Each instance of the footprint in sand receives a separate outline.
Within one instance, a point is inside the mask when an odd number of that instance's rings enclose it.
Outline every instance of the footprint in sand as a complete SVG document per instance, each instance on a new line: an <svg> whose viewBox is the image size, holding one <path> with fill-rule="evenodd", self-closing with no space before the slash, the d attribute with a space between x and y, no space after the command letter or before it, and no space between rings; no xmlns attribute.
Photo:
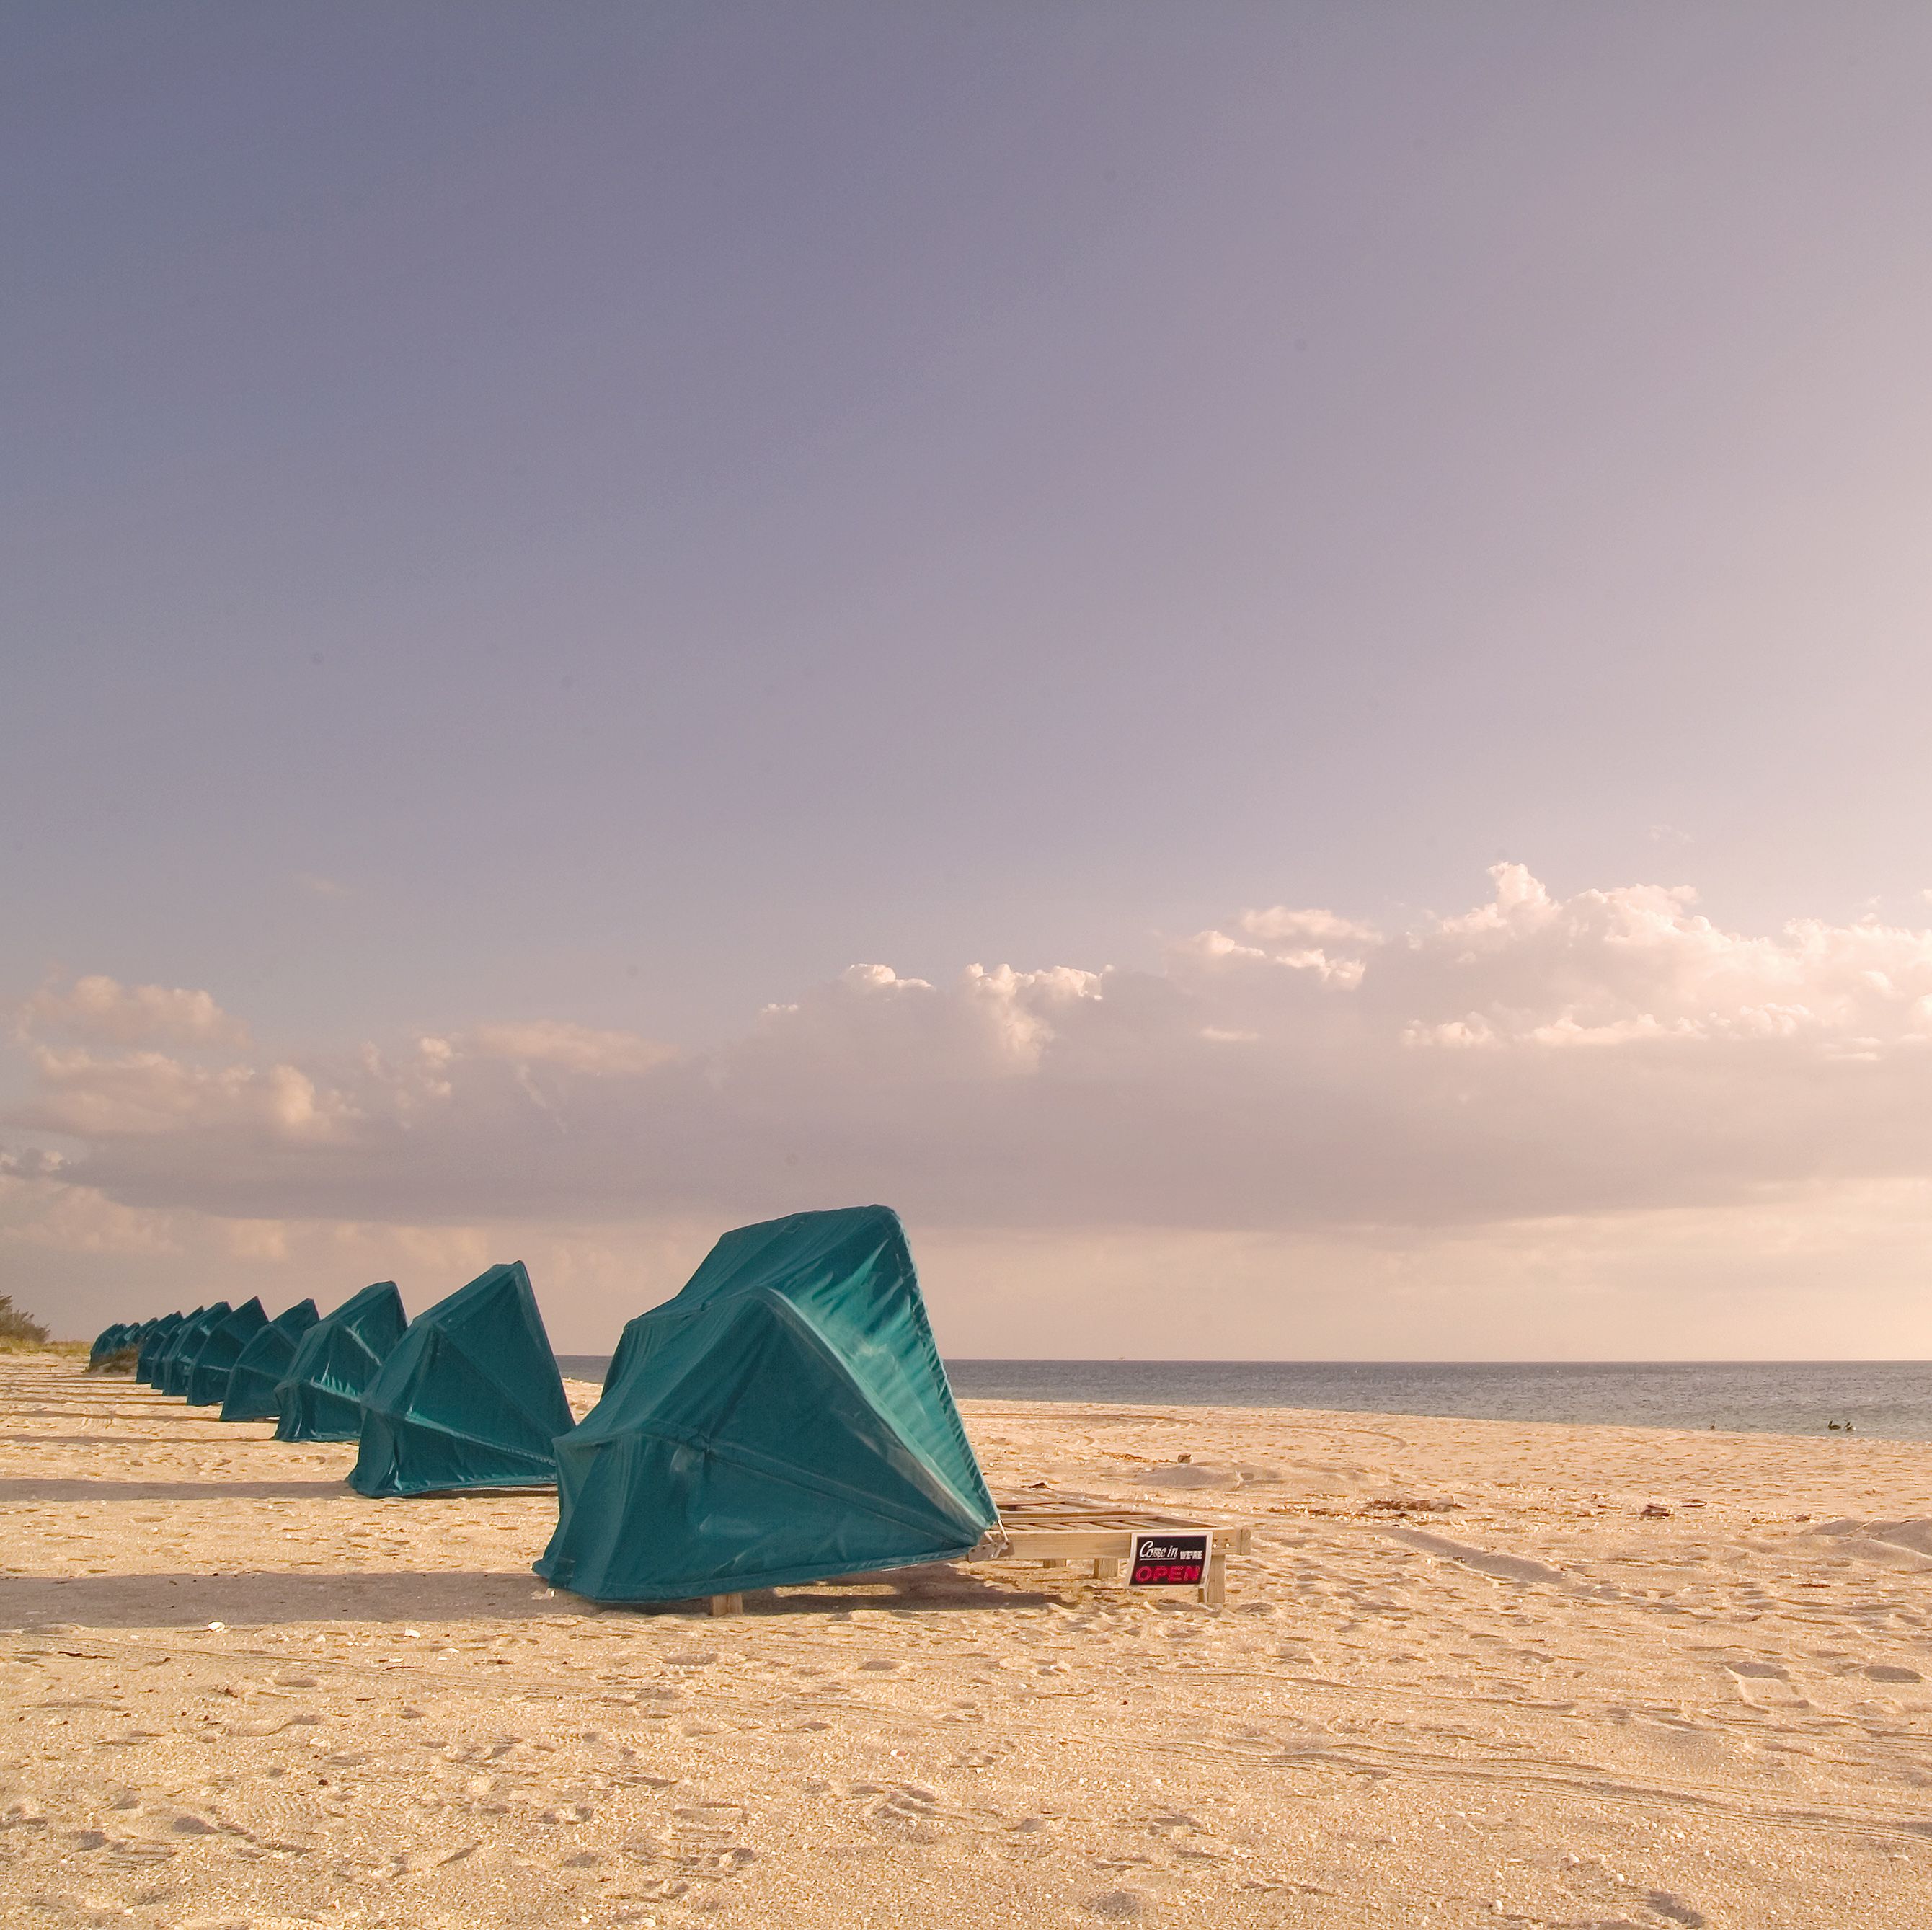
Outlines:
<svg viewBox="0 0 1932 1930"><path fill-rule="evenodd" d="M1232 1490L1243 1486L1243 1475L1237 1469L1196 1463L1180 1463L1148 1469L1137 1476L1138 1484L1170 1490Z"/></svg>
<svg viewBox="0 0 1932 1930"><path fill-rule="evenodd" d="M1147 1818L1148 1826L1156 1832L1164 1835L1178 1831L1204 1833L1205 1827L1198 1819L1184 1811L1172 1808L1165 1808L1152 1812Z"/></svg>
<svg viewBox="0 0 1932 1930"><path fill-rule="evenodd" d="M1654 1889L1646 1895L1646 1901L1652 1910L1672 1923L1684 1926L1684 1930L1702 1930L1707 1920L1702 1913L1670 1892Z"/></svg>

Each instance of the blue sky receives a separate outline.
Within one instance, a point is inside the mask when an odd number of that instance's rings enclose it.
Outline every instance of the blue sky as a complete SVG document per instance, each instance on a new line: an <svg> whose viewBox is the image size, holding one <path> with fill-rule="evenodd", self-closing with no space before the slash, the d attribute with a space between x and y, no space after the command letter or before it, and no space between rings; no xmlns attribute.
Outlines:
<svg viewBox="0 0 1932 1930"><path fill-rule="evenodd" d="M316 1228L493 1225L483 1199L364 1181L219 1196L191 1182L217 1154L188 1136L168 1181L150 1127L74 1131L79 1073L34 1056L100 1013L64 992L76 977L204 991L246 1025L252 1078L287 1063L321 1092L347 1091L340 1065L535 1025L619 1034L716 1065L761 1010L835 987L856 962L950 988L976 964L1113 968L1172 993L1174 950L1258 908L1320 908L1428 954L1505 861L1526 865L1557 903L1636 886L1694 885L1742 945L1807 919L1924 922L1932 20L1922 8L115 6L15 9L0 27L0 996L43 1017L0 1059L0 1142L67 1163L19 1185L88 1192L103 1211L214 1216L176 1253ZM1135 1219L1073 1169L929 1191L931 1234L980 1254L958 1305L992 1308L1000 1268L1105 1273L998 1244L1017 1225L1064 1222L1081 1255ZM619 1187L572 1203L601 1229L758 1211L769 1184ZM1161 1238L1243 1238L1281 1217L1204 1180ZM908 1136L889 1107L823 1184L920 1197L884 1148ZM89 1309L115 1273L49 1234L22 1250ZM618 1236L560 1229L550 1208L479 1235L584 1254ZM1358 1263L1256 1259L1230 1307ZM1542 986L1520 1009L1606 1027L1591 1001L1615 976ZM1408 1227L1436 1168L1384 1175L1372 1223ZM1494 1237L1580 1207L1503 1196ZM821 1065L826 1118L865 1082L836 1052ZM1917 1169L1896 1148L1844 1181L1905 1186ZM1715 1022L1676 977L1647 1016ZM1735 1187L1824 1183L1822 1152ZM1028 1351L1004 1315L973 1315L985 1350ZM738 1175L743 1121L716 1123L718 1172ZM1333 1342L1386 1352L1387 1307ZM1685 1211L1670 1187L1589 1211ZM115 1017L116 1050L182 1045ZM630 1110L574 1130L649 1138ZM1304 1085L1268 1088L1281 1118L1303 1116ZM1844 1310L1793 1285L1820 1332ZM1574 1330L1584 1351L1618 1350L1612 1328Z"/></svg>

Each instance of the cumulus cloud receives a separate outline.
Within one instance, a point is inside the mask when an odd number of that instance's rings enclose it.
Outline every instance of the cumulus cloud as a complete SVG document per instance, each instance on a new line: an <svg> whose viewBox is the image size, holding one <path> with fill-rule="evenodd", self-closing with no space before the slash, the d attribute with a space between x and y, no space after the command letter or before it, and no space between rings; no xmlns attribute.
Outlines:
<svg viewBox="0 0 1932 1930"><path fill-rule="evenodd" d="M68 1254L151 1259L180 1250L170 1214L126 1207L95 1189L71 1184L62 1157L38 1148L0 1148L0 1251L8 1247Z"/></svg>
<svg viewBox="0 0 1932 1930"><path fill-rule="evenodd" d="M143 1135L235 1130L308 1142L339 1136L349 1122L346 1101L339 1091L320 1097L314 1080L292 1064L203 1066L150 1050L105 1057L82 1049L64 1050L34 1043L28 1053L40 1081L38 1096L20 1114L22 1122L44 1131L69 1135L84 1141L108 1141Z"/></svg>
<svg viewBox="0 0 1932 1930"><path fill-rule="evenodd" d="M1376 942L1380 935L1371 926L1340 917L1331 911L1322 908L1295 908L1279 906L1244 912L1238 922L1244 933L1256 939L1277 944L1299 941L1304 944L1338 944L1367 946Z"/></svg>
<svg viewBox="0 0 1932 1930"><path fill-rule="evenodd" d="M222 1010L208 992L152 985L124 985L110 976L94 974L79 977L65 985L50 982L24 1004L19 1016L26 1030L50 1030L122 1045L166 1043L194 1046L243 1046L248 1043L248 1028Z"/></svg>
<svg viewBox="0 0 1932 1930"><path fill-rule="evenodd" d="M1557 897L1522 866L1502 865L1473 908L1382 929L1324 909L1267 907L1176 944L1151 971L969 967L942 983L862 965L759 1014L740 1035L706 1050L674 1052L634 1034L528 1019L295 1064L208 1063L153 1049L112 1054L28 1040L36 1088L21 1120L71 1142L76 1177L135 1208L188 1207L266 1220L319 1216L380 1224L706 1216L719 1223L831 1201L885 1198L931 1226L970 1229L1156 1228L1337 1235L1758 1203L1820 1186L1916 1180L1932 1166L1932 932L1884 923L1797 921L1768 935L1726 931L1702 914L1688 887L1642 884Z"/></svg>
<svg viewBox="0 0 1932 1930"><path fill-rule="evenodd" d="M554 1066L582 1076L599 1077L644 1073L670 1056L668 1049L632 1031L598 1029L552 1019L482 1025L468 1034L462 1043L475 1055L530 1066ZM430 1049L434 1052L454 1051L449 1042L435 1041Z"/></svg>

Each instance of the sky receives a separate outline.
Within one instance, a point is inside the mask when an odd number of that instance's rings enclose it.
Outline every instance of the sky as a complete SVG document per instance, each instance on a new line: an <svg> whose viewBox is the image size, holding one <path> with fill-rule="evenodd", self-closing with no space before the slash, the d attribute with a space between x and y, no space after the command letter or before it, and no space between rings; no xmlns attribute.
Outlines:
<svg viewBox="0 0 1932 1930"><path fill-rule="evenodd" d="M526 1260L560 1349L598 1352L742 1220L880 1199L906 1217L943 1345L956 1355L1348 1358L1916 1358L1932 1355L1932 12L1903 5L836 5L69 4L0 15L0 1289L69 1331L214 1295L333 1301L386 1277L418 1308L499 1259Z"/></svg>

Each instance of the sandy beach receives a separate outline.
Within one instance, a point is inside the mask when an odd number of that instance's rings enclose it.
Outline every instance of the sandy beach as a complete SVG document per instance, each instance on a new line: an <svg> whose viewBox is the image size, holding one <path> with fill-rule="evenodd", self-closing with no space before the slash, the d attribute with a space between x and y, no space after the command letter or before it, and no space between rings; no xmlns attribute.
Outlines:
<svg viewBox="0 0 1932 1930"><path fill-rule="evenodd" d="M962 1403L995 1493L1049 1491L1199 1507L1257 1527L1222 1610L1038 1568L1004 1578L950 1568L751 1597L743 1617L596 1610L531 1574L554 1513L547 1494L368 1502L343 1485L352 1448L289 1445L52 1355L1 1358L0 1885L32 1922L166 1926L843 1925L1208 1920L1237 1925L1526 1924L1572 1926L1919 1926L1932 1911L1932 1445L1286 1412Z"/></svg>

